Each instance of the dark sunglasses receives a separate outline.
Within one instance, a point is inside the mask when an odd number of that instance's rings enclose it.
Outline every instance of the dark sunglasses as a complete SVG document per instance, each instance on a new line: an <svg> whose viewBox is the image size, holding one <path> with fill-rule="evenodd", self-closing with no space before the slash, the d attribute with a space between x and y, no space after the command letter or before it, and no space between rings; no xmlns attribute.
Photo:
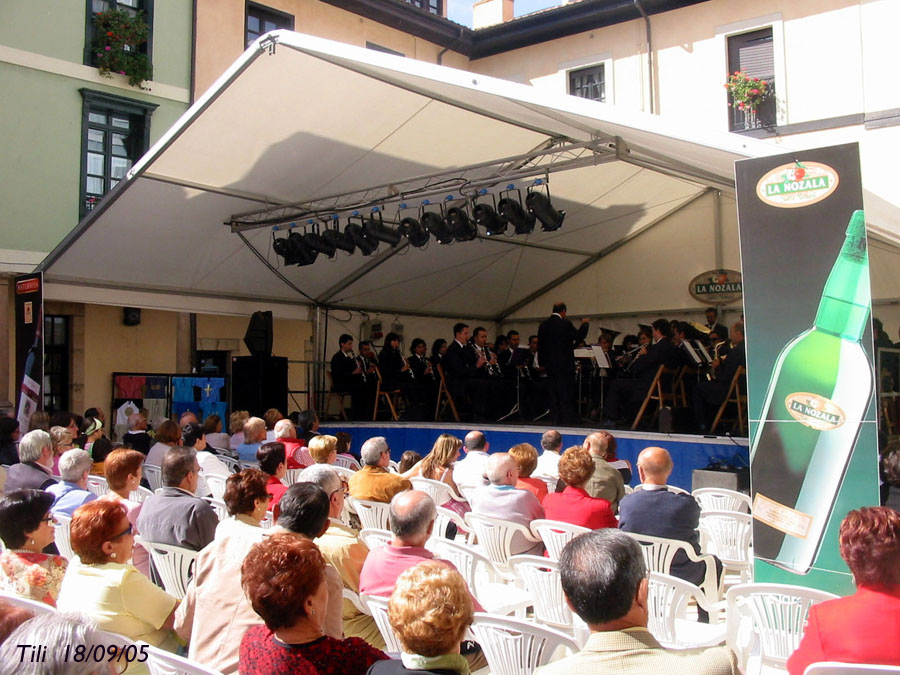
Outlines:
<svg viewBox="0 0 900 675"><path fill-rule="evenodd" d="M127 529L120 533L115 535L109 540L114 540L133 533L133 529L132 525L129 525Z"/></svg>

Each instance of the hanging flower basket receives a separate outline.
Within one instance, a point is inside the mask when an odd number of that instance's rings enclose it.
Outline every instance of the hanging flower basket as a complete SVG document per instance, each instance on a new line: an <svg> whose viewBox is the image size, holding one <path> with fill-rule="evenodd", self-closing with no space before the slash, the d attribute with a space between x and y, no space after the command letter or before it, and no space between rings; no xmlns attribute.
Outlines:
<svg viewBox="0 0 900 675"><path fill-rule="evenodd" d="M130 85L140 87L144 81L152 79L152 66L149 59L142 49L147 42L149 34L149 28L143 17L143 13L132 14L123 10L108 10L94 14L95 38L93 45L95 61L101 75L108 77L118 74L127 77Z"/></svg>
<svg viewBox="0 0 900 675"><path fill-rule="evenodd" d="M749 77L742 71L736 71L729 76L728 80L724 85L730 96L731 101L728 105L743 113L746 125L753 128L758 124L756 115L759 105L771 95L771 88L767 82L757 77Z"/></svg>

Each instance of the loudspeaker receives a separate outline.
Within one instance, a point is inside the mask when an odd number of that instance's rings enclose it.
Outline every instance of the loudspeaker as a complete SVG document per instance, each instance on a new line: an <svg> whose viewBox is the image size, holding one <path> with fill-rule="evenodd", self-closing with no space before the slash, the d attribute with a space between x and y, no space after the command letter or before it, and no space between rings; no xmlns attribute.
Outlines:
<svg viewBox="0 0 900 675"><path fill-rule="evenodd" d="M245 334L244 341L251 355L256 356L270 356L272 352L273 336L273 315L271 311L259 311L252 314Z"/></svg>
<svg viewBox="0 0 900 675"><path fill-rule="evenodd" d="M123 324L126 326L138 326L141 322L141 308L123 307Z"/></svg>
<svg viewBox="0 0 900 675"><path fill-rule="evenodd" d="M261 417L268 408L276 408L283 413L287 410L288 394L288 361L287 357L261 356L244 356L232 358L232 410L248 410L252 415Z"/></svg>
<svg viewBox="0 0 900 675"><path fill-rule="evenodd" d="M748 468L744 467L740 469L724 469L720 470L696 469L692 471L692 490L709 487L718 488L723 488L748 494L750 490L750 477Z"/></svg>

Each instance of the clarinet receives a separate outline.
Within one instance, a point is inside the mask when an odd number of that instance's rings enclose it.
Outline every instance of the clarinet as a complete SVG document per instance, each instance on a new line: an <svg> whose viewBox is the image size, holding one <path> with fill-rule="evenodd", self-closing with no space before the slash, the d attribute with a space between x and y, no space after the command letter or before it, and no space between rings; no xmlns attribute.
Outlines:
<svg viewBox="0 0 900 675"><path fill-rule="evenodd" d="M492 355L490 351L486 345L483 349L484 356L487 361L487 370L489 375L493 377L501 376L500 375L499 363L491 363Z"/></svg>
<svg viewBox="0 0 900 675"><path fill-rule="evenodd" d="M360 368L361 372L362 381L366 383L366 368L364 360L360 354L359 356L354 354L353 350L350 350L350 354Z"/></svg>

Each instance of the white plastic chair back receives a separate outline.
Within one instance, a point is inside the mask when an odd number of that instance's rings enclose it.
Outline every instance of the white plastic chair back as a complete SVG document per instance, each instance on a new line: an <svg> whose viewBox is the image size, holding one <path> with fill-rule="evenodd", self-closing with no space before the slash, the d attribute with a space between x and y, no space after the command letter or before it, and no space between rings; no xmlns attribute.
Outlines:
<svg viewBox="0 0 900 675"><path fill-rule="evenodd" d="M804 675L871 675L874 673L900 673L900 666L865 664L855 664L835 662L817 662L809 665L804 672Z"/></svg>
<svg viewBox="0 0 900 675"><path fill-rule="evenodd" d="M388 597L371 596L364 594L360 594L360 601L366 606L369 614L373 617L381 635L385 642L387 652L402 652L402 647L391 626L388 617Z"/></svg>
<svg viewBox="0 0 900 675"><path fill-rule="evenodd" d="M142 466L143 475L146 479L152 491L154 492L162 487L161 476L161 467L145 463Z"/></svg>
<svg viewBox="0 0 900 675"><path fill-rule="evenodd" d="M70 530L71 518L62 514L54 514L55 521L54 528L54 538L57 548L62 556L71 562L76 556L71 546L70 539Z"/></svg>
<svg viewBox="0 0 900 675"><path fill-rule="evenodd" d="M512 545L515 535L519 534L527 541L537 544L541 541L527 528L521 524L470 512L464 517L477 539L478 545L492 562L502 571L508 570L508 559L513 556Z"/></svg>
<svg viewBox="0 0 900 675"><path fill-rule="evenodd" d="M716 555L722 562L726 570L732 570L740 572L742 582L749 581L753 561L751 551L752 519L749 514L732 511L700 511L699 528L707 546L706 552Z"/></svg>
<svg viewBox="0 0 900 675"><path fill-rule="evenodd" d="M736 491L723 488L709 487L711 488L698 488L691 493L698 503L702 511L736 511L744 513L750 513L751 501L749 495Z"/></svg>
<svg viewBox="0 0 900 675"><path fill-rule="evenodd" d="M328 466L335 471L341 479L349 483L350 478L354 475L355 471L349 468L341 466L337 464L333 464Z"/></svg>
<svg viewBox="0 0 900 675"><path fill-rule="evenodd" d="M389 544L393 538L393 534L389 530L370 528L364 528L359 533L359 538L366 546L371 551L380 548Z"/></svg>
<svg viewBox="0 0 900 675"><path fill-rule="evenodd" d="M392 473L400 473L399 468L399 463L393 460L389 460L388 471Z"/></svg>
<svg viewBox="0 0 900 675"><path fill-rule="evenodd" d="M726 621L728 631L726 643L737 656L742 672L747 672L747 665L755 642L759 643L760 665L786 670L787 659L798 647L810 607L819 602L839 597L831 593L804 587L781 584L749 584L737 584L729 589L726 595L727 612Z"/></svg>
<svg viewBox="0 0 900 675"><path fill-rule="evenodd" d="M566 602L561 583L559 563L541 556L522 555L511 557L509 564L516 576L521 580L533 599L534 619L539 622L569 633L573 632L573 615Z"/></svg>
<svg viewBox="0 0 900 675"><path fill-rule="evenodd" d="M342 598L351 602L351 603L357 610L363 614L371 616L370 610L368 608L361 600L359 594L347 588L342 588Z"/></svg>
<svg viewBox="0 0 900 675"><path fill-rule="evenodd" d="M649 618L648 629L664 647L676 649L711 646L723 643L726 637L726 626L722 623L705 624L686 619L689 601L694 598L698 605L706 609L707 605L701 589L694 584L672 576L651 572L649 579L648 606Z"/></svg>
<svg viewBox="0 0 900 675"><path fill-rule="evenodd" d="M466 501L471 502L471 498L472 494L476 491L479 485L463 484L457 484L457 488L459 489L461 495Z"/></svg>
<svg viewBox="0 0 900 675"><path fill-rule="evenodd" d="M240 461L232 457L225 455L217 455L217 458L227 466L232 473L236 473L240 471L242 467L241 466Z"/></svg>
<svg viewBox="0 0 900 675"><path fill-rule="evenodd" d="M132 501L142 503L149 497L153 495L152 491L142 486L138 486L135 490L132 490L129 494L129 500Z"/></svg>
<svg viewBox="0 0 900 675"><path fill-rule="evenodd" d="M475 613L473 623L470 629L476 641L482 648L492 675L530 675L536 668L549 662L558 646L562 646L573 653L578 651L579 647L572 637L561 632L529 621L480 613Z"/></svg>
<svg viewBox="0 0 900 675"><path fill-rule="evenodd" d="M672 561L678 551L683 551L691 562L702 562L706 564L706 572L704 580L700 585L709 604L718 603L722 586L717 576L714 556L703 554L697 555L691 545L683 541L627 532L628 535L634 538L641 544L641 548L648 571L670 575Z"/></svg>
<svg viewBox="0 0 900 675"><path fill-rule="evenodd" d="M151 675L221 675L220 671L213 670L191 660L152 646L145 643L140 643L139 648L148 654L147 665Z"/></svg>
<svg viewBox="0 0 900 675"><path fill-rule="evenodd" d="M625 495L630 494L634 492L634 488L633 487L629 485L625 485L624 487Z"/></svg>
<svg viewBox="0 0 900 675"><path fill-rule="evenodd" d="M105 477L94 475L88 475L87 482L87 489L99 497L102 497L109 492L109 486Z"/></svg>
<svg viewBox="0 0 900 675"><path fill-rule="evenodd" d="M215 498L205 498L205 501L207 501L216 513L220 522L229 516L226 505L223 500Z"/></svg>
<svg viewBox="0 0 900 675"><path fill-rule="evenodd" d="M531 522L531 530L535 537L539 538L543 543L551 560L559 560L562 550L568 542L581 534L589 532L589 528L563 522L546 519L538 519Z"/></svg>
<svg viewBox="0 0 900 675"><path fill-rule="evenodd" d="M264 517L260 522L260 527L264 529L269 529L275 525L275 519L273 514L271 511L267 511Z"/></svg>
<svg viewBox="0 0 900 675"><path fill-rule="evenodd" d="M193 572L193 564L199 552L176 546L151 542L145 540L141 543L149 552L155 568L163 582L165 590L171 595L180 600L184 597L188 585Z"/></svg>
<svg viewBox="0 0 900 675"><path fill-rule="evenodd" d="M213 498L219 500L223 500L226 487L226 482L227 478L218 474L204 474L204 478Z"/></svg>
<svg viewBox="0 0 900 675"><path fill-rule="evenodd" d="M468 527L461 516L452 510L441 506L436 506L437 513L433 528L432 535L427 544L425 548L429 548L431 539L440 538L445 539L447 530L450 523L456 524L458 531L463 530L468 531Z"/></svg>
<svg viewBox="0 0 900 675"><path fill-rule="evenodd" d="M676 494L691 494L686 490L681 488L673 485L667 485L666 487L669 492ZM632 492L640 491L644 489L643 484L639 484L633 487Z"/></svg>
<svg viewBox="0 0 900 675"><path fill-rule="evenodd" d="M545 483L548 491L548 493L555 493L558 483L559 478L550 476L542 475L532 475L533 478L537 478Z"/></svg>
<svg viewBox="0 0 900 675"><path fill-rule="evenodd" d="M347 499L352 509L356 512L363 528L368 528L386 530L390 530L389 519L389 514L390 506L386 503L355 499L348 497Z"/></svg>
<svg viewBox="0 0 900 675"><path fill-rule="evenodd" d="M57 612L56 608L43 602L21 597L11 593L4 592L0 592L0 599L18 607L28 610L37 615Z"/></svg>
<svg viewBox="0 0 900 675"><path fill-rule="evenodd" d="M410 479L413 489L427 493L432 499L437 507L451 500L452 496L451 488L445 483L438 481L421 477L415 477Z"/></svg>
<svg viewBox="0 0 900 675"><path fill-rule="evenodd" d="M356 471L360 469L359 463L354 459L350 457L338 455L335 460L335 466L349 469L353 471Z"/></svg>
<svg viewBox="0 0 900 675"><path fill-rule="evenodd" d="M260 469L259 462L255 461L245 460L238 460L239 465L241 470L250 468Z"/></svg>
<svg viewBox="0 0 900 675"><path fill-rule="evenodd" d="M300 468L296 468L292 469L287 469L284 477L282 481L285 485L289 487L299 482L299 477L304 469Z"/></svg>

